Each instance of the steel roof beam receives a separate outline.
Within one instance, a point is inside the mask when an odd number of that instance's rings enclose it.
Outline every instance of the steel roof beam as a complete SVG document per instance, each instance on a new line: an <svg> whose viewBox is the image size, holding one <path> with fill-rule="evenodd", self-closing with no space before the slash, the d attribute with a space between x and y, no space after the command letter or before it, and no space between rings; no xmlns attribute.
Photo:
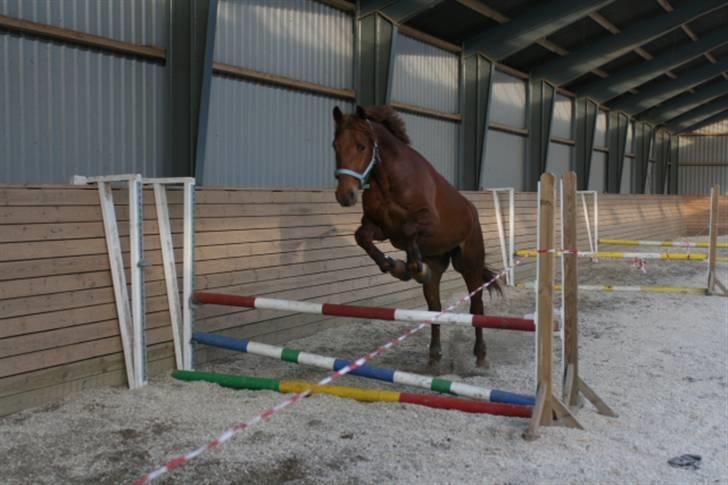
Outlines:
<svg viewBox="0 0 728 485"><path fill-rule="evenodd" d="M670 80L648 88L641 89L639 94L626 97L616 102L609 104L611 109L621 110L633 115L640 113L654 106L687 90L719 75L724 71L728 71L728 58L715 64L709 64L682 74L678 79Z"/></svg>
<svg viewBox="0 0 728 485"><path fill-rule="evenodd" d="M647 82L686 62L701 56L707 52L728 43L728 28L721 28L704 37L696 42L691 42L639 64L610 74L609 78L595 81L589 84L579 91L580 95L591 97L600 102L604 102Z"/></svg>
<svg viewBox="0 0 728 485"><path fill-rule="evenodd" d="M683 114L684 113L713 99L728 93L728 82L722 81L705 88L699 90L693 94L671 99L652 109L645 113L641 117L656 124L664 123Z"/></svg>
<svg viewBox="0 0 728 485"><path fill-rule="evenodd" d="M695 0L684 7L629 26L618 34L599 39L587 46L575 51L564 57L555 59L534 70L533 76L547 79L559 85L563 85L600 66L605 64L618 57L694 19L728 4L727 0Z"/></svg>
<svg viewBox="0 0 728 485"><path fill-rule="evenodd" d="M399 0L385 7L380 10L382 13L398 23L402 23L418 15L423 12L432 8L444 0Z"/></svg>
<svg viewBox="0 0 728 485"><path fill-rule="evenodd" d="M465 47L468 52L481 51L491 58L497 60L501 60L527 47L535 42L609 4L615 0L556 0L548 2L541 2L523 14L510 21L475 35L465 41Z"/></svg>
<svg viewBox="0 0 728 485"><path fill-rule="evenodd" d="M717 100L711 101L676 118L666 125L667 129L675 133L679 133L692 126L728 109L728 95Z"/></svg>
<svg viewBox="0 0 728 485"><path fill-rule="evenodd" d="M688 127L681 131L681 133L686 133L693 132L710 125L723 120L728 119L728 110L724 110L708 118Z"/></svg>

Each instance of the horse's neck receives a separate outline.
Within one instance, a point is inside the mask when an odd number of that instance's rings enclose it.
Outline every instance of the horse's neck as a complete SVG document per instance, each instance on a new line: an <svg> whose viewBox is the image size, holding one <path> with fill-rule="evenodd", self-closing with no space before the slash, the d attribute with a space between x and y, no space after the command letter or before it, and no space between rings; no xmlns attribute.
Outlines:
<svg viewBox="0 0 728 485"><path fill-rule="evenodd" d="M386 199L392 190L399 182L397 174L396 166L399 162L399 151L403 143L399 140L384 126L377 124L377 129L375 129L375 133L379 147L379 154L380 160L373 172L373 178L375 182L376 189L380 190Z"/></svg>

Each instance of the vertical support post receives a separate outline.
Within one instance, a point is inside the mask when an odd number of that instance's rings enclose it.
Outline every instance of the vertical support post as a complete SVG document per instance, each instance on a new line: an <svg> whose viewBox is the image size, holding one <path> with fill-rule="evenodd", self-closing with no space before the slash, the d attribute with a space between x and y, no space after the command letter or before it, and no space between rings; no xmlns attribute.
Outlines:
<svg viewBox="0 0 728 485"><path fill-rule="evenodd" d="M717 278L717 243L718 231L719 209L719 203L720 185L716 184L711 188L710 207L709 232L709 254L708 258L709 264L707 294L714 294L717 286L720 289L723 295L728 295L728 290L721 281Z"/></svg>
<svg viewBox="0 0 728 485"><path fill-rule="evenodd" d="M359 24L359 51L358 55L359 65L357 71L359 76L357 91L357 103L365 106L386 104L390 101L395 57L396 27L390 20L376 12L374 12L358 20Z"/></svg>
<svg viewBox="0 0 728 485"><path fill-rule="evenodd" d="M599 194L600 193L596 192L592 195L594 196L593 206L594 216L593 214L594 222L594 226L595 248L595 252L599 253Z"/></svg>
<svg viewBox="0 0 728 485"><path fill-rule="evenodd" d="M514 262L515 250L515 190L511 187L509 190L509 249L508 253L509 257L509 274L511 285L515 286L515 266Z"/></svg>
<svg viewBox="0 0 728 485"><path fill-rule="evenodd" d="M100 181L97 183L104 226L107 249L109 260L115 299L119 329L123 352L128 388L133 389L137 387L134 366L133 349L131 336L132 328L132 316L129 301L124 265L118 228L110 182Z"/></svg>
<svg viewBox="0 0 728 485"><path fill-rule="evenodd" d="M563 179L564 187L562 211L562 231L565 251L562 255L563 270L562 275L562 289L564 301L564 349L563 398L567 405L574 406L578 404L578 396L581 392L592 402L600 414L613 417L617 414L580 378L578 360L578 263L577 254L567 251L576 248L577 243L576 192L577 181L575 172L568 172Z"/></svg>
<svg viewBox="0 0 728 485"><path fill-rule="evenodd" d="M542 79L530 79L529 84L529 106L528 110L529 122L529 131L528 154L525 170L526 184L526 190L534 190L541 174L545 172L550 140L552 119L555 99L555 86Z"/></svg>
<svg viewBox="0 0 728 485"><path fill-rule="evenodd" d="M671 144L670 151L669 188L669 194L678 194L678 184L679 162L679 147L680 137L673 134Z"/></svg>
<svg viewBox="0 0 728 485"><path fill-rule="evenodd" d="M624 166L624 159L626 151L626 145L627 133L629 126L629 116L622 112L609 112L608 141L607 178L606 191L610 193L619 193L622 174Z"/></svg>
<svg viewBox="0 0 728 485"><path fill-rule="evenodd" d="M566 251L577 248L576 219L576 173L568 172L563 176L562 211L562 234L564 253L562 257L562 296L564 304L563 326L564 338L564 375L563 398L565 403L570 406L577 405L578 387L575 380L578 376L578 336L577 327L578 281L577 254ZM586 209L583 192L582 193L582 201Z"/></svg>
<svg viewBox="0 0 728 485"><path fill-rule="evenodd" d="M169 108L171 124L169 158L177 163L168 169L171 175L195 176L202 177L204 170L203 164L212 74L212 69L218 0L189 0L170 2L169 29L169 43L167 60L169 72Z"/></svg>
<svg viewBox="0 0 728 485"><path fill-rule="evenodd" d="M463 57L464 84L465 88L462 110L463 115L462 130L464 134L464 146L463 175L461 179L461 187L470 190L476 190L484 187L483 179L489 117L489 111L492 89L493 63L479 54Z"/></svg>
<svg viewBox="0 0 728 485"><path fill-rule="evenodd" d="M184 183L183 202L184 219L183 236L183 318L182 345L183 369L188 370L192 370L194 366L191 341L192 335L192 324L194 315L192 305L192 294L194 290L194 223L195 213L194 209L195 187L195 179L190 179Z"/></svg>
<svg viewBox="0 0 728 485"><path fill-rule="evenodd" d="M530 424L523 437L529 441L538 437L537 431L540 426L552 425L555 416L569 426L583 429L565 405L554 395L552 374L553 368L553 315L554 269L555 250L554 245L554 175L545 172L541 177L539 186L538 231L537 281L536 298L536 376L537 380L536 399Z"/></svg>
<svg viewBox="0 0 728 485"><path fill-rule="evenodd" d="M135 375L135 386L140 387L146 384L146 361L144 291L144 279L143 274L145 263L143 259L143 218L142 214L143 202L142 180L140 175L135 175L128 181L129 195L129 227L130 257L132 320L133 329L132 333L133 343L133 352Z"/></svg>
<svg viewBox="0 0 728 485"><path fill-rule="evenodd" d="M181 333L182 319L180 302L173 242L170 225L166 187L160 183L153 183L154 191L162 257L166 286L167 297L175 354L176 369L183 369Z"/></svg>
<svg viewBox="0 0 728 485"><path fill-rule="evenodd" d="M598 111L598 104L589 98L577 98L575 101L576 123L575 168L580 181L579 189L587 191L591 164Z"/></svg>
<svg viewBox="0 0 728 485"><path fill-rule="evenodd" d="M635 122L635 153L633 177L633 193L641 194L645 192L648 172L649 156L654 133L652 126L642 121Z"/></svg>
<svg viewBox="0 0 728 485"><path fill-rule="evenodd" d="M505 230L502 217L501 208L498 190L491 190L493 197L495 213L501 253L502 263L504 269L509 267L509 258L507 252L505 234ZM512 282L510 278L510 271L506 275L507 285L512 286Z"/></svg>
<svg viewBox="0 0 728 485"><path fill-rule="evenodd" d="M582 207L584 215L586 229L589 245L590 250L593 254L596 250L596 247L594 241L594 237L592 236L592 232L590 219L588 207L586 200L586 194L587 193L583 192L579 195L581 196ZM562 228L564 223L562 220Z"/></svg>

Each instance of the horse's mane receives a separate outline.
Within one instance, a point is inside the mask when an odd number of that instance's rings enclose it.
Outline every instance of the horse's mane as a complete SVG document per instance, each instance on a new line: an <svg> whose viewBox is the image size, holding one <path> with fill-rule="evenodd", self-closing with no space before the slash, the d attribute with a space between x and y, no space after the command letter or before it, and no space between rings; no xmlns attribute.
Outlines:
<svg viewBox="0 0 728 485"><path fill-rule="evenodd" d="M406 131L405 124L401 117L394 109L389 106L373 106L365 109L367 118L383 125L398 139L408 145L411 143L410 139Z"/></svg>

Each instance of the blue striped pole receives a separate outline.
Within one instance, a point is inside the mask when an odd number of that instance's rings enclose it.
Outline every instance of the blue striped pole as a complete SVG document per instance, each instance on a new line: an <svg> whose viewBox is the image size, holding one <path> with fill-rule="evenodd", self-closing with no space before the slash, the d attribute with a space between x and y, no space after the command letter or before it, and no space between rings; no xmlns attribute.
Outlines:
<svg viewBox="0 0 728 485"><path fill-rule="evenodd" d="M535 401L533 396L523 395L495 389L488 389L429 376L395 370L364 365L352 371L351 374L372 379L394 383L409 385L439 392L488 401L509 404L533 406ZM195 332L191 341L219 348L270 357L289 362L316 367L328 370L337 371L351 363L347 360L334 358L251 341L246 339L237 339L225 336L207 333Z"/></svg>

